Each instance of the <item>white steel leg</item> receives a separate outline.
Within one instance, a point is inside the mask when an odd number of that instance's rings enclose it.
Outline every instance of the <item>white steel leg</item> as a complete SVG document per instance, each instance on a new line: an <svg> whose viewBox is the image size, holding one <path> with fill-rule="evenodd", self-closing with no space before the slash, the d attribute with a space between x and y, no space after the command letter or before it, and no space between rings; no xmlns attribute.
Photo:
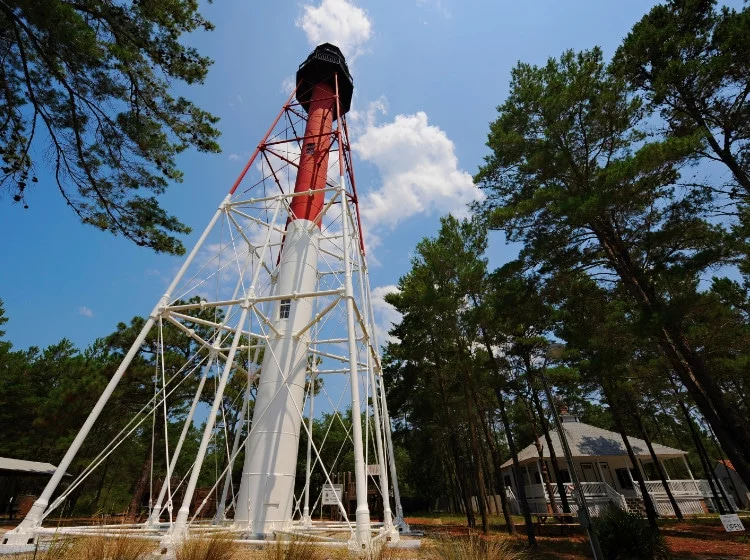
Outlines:
<svg viewBox="0 0 750 560"><path fill-rule="evenodd" d="M159 314L159 310L168 303L170 295L181 279L221 214L224 206L230 197L227 196L213 217L183 264L164 295L154 309L125 357L101 395L42 493L19 526L5 535L2 543L10 545L29 544L33 541L35 529L40 528L50 499L94 424L104 408L130 363L139 350L141 345L154 323L154 318Z"/></svg>
<svg viewBox="0 0 750 560"><path fill-rule="evenodd" d="M367 280L367 270L363 255L359 253L360 274L361 278L360 285L360 293L365 313L365 324L368 331L366 338L367 342L367 366L368 378L372 395L373 411L376 428L375 432L376 448L378 458L380 489L383 501L384 532L392 533L391 540L398 537L398 532L394 530L393 524L392 513L390 506L389 487L390 489L386 465L382 431L384 426L381 421L379 395L378 387L376 383L373 365L376 340L374 336L374 322L369 294L365 287Z"/></svg>
<svg viewBox="0 0 750 560"><path fill-rule="evenodd" d="M405 534L410 532L409 525L405 522L400 497L394 451L391 433L391 423L388 411L385 389L382 373L382 369L379 363L380 374L379 379L380 397L381 407L383 418L383 428L385 439L394 494L394 500L396 511L396 518L394 524L400 533ZM364 269L367 305L370 316L374 322L369 276L366 266ZM376 349L378 343L373 325L372 331L373 345Z"/></svg>
<svg viewBox="0 0 750 560"><path fill-rule="evenodd" d="M187 416L179 439L174 450L170 463L170 472L174 472L183 445L191 426L196 408L199 401L209 372L216 357L216 351L211 349L211 355L208 362L204 367L200 381ZM146 523L147 526L152 526L159 523L163 503L168 487L168 481L164 480L159 495ZM171 503L171 495L169 500Z"/></svg>
<svg viewBox="0 0 750 560"><path fill-rule="evenodd" d="M139 335L105 389L74 440L42 493L19 526L4 536L4 544L14 545L23 544L32 544L34 537L34 530L40 527L50 499L67 470L93 425L95 423L117 385L154 323L153 318L149 318L144 325Z"/></svg>
<svg viewBox="0 0 750 560"><path fill-rule="evenodd" d="M357 345L355 326L354 295L353 290L350 253L352 241L349 232L348 201L345 190L345 181L342 173L340 178L342 209L342 228L345 281L345 289L349 358L349 365L351 381L352 415L352 433L354 448L355 477L357 505L356 512L356 533L357 549L368 549L370 545L370 517L367 499L367 477L364 462L362 435L358 372Z"/></svg>
<svg viewBox="0 0 750 560"><path fill-rule="evenodd" d="M310 497L311 464L312 452L312 440L314 412L314 404L315 386L317 375L314 366L310 378L309 412L308 421L309 425L307 439L306 474L306 479L304 490L304 505L302 517L302 525L308 528L311 524L311 520L309 507Z"/></svg>
<svg viewBox="0 0 750 560"><path fill-rule="evenodd" d="M243 407L242 407L235 432L232 448L228 460L228 468L223 487L221 498L214 519L214 524L222 524L225 520L226 501L232 480L232 469L234 461L240 441L242 430L249 407L249 401L252 383L254 382L254 375L250 374L248 378ZM250 367L252 370L257 358L257 348L254 357Z"/></svg>
<svg viewBox="0 0 750 560"><path fill-rule="evenodd" d="M251 304L247 300L242 306L242 311L235 332L231 347L227 357L223 372L218 385L212 407L207 419L206 424L195 462L176 521L170 532L163 541L163 545L170 545L182 540L187 532L187 522L189 510L205 456L215 423L216 417L230 373L232 369L235 356L242 334L243 329L248 313Z"/></svg>

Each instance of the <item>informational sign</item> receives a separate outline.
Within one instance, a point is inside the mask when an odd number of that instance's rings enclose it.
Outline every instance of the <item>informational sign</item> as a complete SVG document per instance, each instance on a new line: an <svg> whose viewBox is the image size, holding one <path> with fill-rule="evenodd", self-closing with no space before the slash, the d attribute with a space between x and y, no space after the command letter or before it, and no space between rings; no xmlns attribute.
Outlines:
<svg viewBox="0 0 750 560"><path fill-rule="evenodd" d="M376 465L367 465L367 472L368 476L379 476L380 472L379 471L379 465L375 464Z"/></svg>
<svg viewBox="0 0 750 560"><path fill-rule="evenodd" d="M343 484L324 484L322 492L322 505L336 505L342 500L343 492Z"/></svg>
<svg viewBox="0 0 750 560"><path fill-rule="evenodd" d="M737 514L727 514L723 515L719 515L726 532L735 532L744 531L745 529L742 523Z"/></svg>

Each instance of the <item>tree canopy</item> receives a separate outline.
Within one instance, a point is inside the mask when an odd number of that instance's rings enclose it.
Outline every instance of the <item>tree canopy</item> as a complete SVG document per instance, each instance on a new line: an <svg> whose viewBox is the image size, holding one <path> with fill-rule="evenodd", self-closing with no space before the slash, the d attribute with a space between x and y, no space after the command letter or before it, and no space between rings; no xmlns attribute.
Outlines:
<svg viewBox="0 0 750 560"><path fill-rule="evenodd" d="M691 315L701 297L696 288L702 275L729 261L736 249L724 226L709 219L713 194L711 190L682 188L677 184L681 169L699 148L694 137L650 137L646 130L648 112L640 96L633 93L629 83L604 63L599 49L577 53L570 51L540 67L521 63L513 70L510 96L499 108L499 117L490 127L488 142L491 152L476 178L488 196L480 209L492 227L504 229L511 240L523 242L522 257L527 267L549 274L569 269L583 271L606 285L621 284L642 329L657 343L717 434L739 472L750 480L750 433L709 363L705 345L688 334Z"/></svg>
<svg viewBox="0 0 750 560"><path fill-rule="evenodd" d="M219 152L217 118L172 91L176 83L202 84L212 61L181 41L184 35L199 29L212 30L212 25L199 13L197 0L178 0L167 2L139 2L83 0L50 0L42 2L10 1L0 3L3 64L0 79L0 187L25 206L27 189L38 188L37 168L50 162L50 174L63 197L84 223L117 234L159 252L182 254L185 250L177 236L191 230L160 206L156 196L183 177L176 164L176 156L191 146L203 152Z"/></svg>

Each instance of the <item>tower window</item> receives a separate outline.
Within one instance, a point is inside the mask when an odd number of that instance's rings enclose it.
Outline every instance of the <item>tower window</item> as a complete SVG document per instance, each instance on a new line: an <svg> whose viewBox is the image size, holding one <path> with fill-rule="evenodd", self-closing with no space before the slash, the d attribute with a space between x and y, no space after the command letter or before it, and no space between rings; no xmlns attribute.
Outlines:
<svg viewBox="0 0 750 560"><path fill-rule="evenodd" d="M279 319L288 319L290 314L291 303L291 299L281 299L280 304Z"/></svg>

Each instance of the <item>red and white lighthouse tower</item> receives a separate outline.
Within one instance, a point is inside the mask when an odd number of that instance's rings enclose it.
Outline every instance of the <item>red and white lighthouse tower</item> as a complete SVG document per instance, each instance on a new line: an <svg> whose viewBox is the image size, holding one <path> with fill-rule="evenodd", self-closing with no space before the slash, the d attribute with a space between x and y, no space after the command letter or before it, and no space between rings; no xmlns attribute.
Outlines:
<svg viewBox="0 0 750 560"><path fill-rule="evenodd" d="M297 410L302 410L310 343L310 331L304 329L314 316L314 298L298 295L315 293L317 287L320 241L331 149L339 139L333 132L333 122L340 121L350 107L353 85L343 56L336 46L325 44L316 49L298 69L296 97L300 107L307 115L297 169L294 194L289 203L289 211L278 268L276 292L290 296L276 301L273 316L274 327L262 364L262 375L258 385L252 433L247 441L244 467L234 520L237 526L246 525L254 534L267 534L274 529L287 529L292 521L294 490L301 423ZM357 510L357 526L370 528L366 499L361 511ZM362 470L362 485L365 486L363 456L356 461L355 470ZM359 397L353 394L352 402L359 405Z"/></svg>
<svg viewBox="0 0 750 560"><path fill-rule="evenodd" d="M149 427L159 445L152 446L153 488L146 522L116 528L140 536L159 537L166 548L173 546L193 532L231 531L242 541L266 538L277 532L316 532L313 513L333 504L343 521L326 525L326 530L346 535L349 546L367 549L378 539L395 538L404 528L385 394L370 298L370 290L346 118L352 100L353 82L340 49L323 43L299 67L296 90L286 102L155 307L38 500L20 526L0 538L0 546L24 547L60 531L82 534L113 529L92 527L44 528L44 521L99 467L118 453L122 443ZM156 339L158 374L154 376L154 395L132 419L122 419L123 428L82 473L61 490L59 484L98 418L109 413L108 402L150 332ZM347 440L330 454L327 435L312 431L317 411L346 427ZM352 453L355 486L339 493L334 481L339 464L326 459ZM165 347L182 337L189 352L182 367L175 367L173 354L165 367ZM193 461L179 460L196 426L196 418L205 419ZM384 522L372 523L369 510L377 504ZM298 459L302 433L306 441L304 471ZM189 387L194 391L185 404L175 400ZM211 471L213 484L199 493L206 498L195 500ZM183 422L178 439L169 425ZM209 511L210 496L216 497L216 511ZM210 402L210 409L201 408L200 402Z"/></svg>

